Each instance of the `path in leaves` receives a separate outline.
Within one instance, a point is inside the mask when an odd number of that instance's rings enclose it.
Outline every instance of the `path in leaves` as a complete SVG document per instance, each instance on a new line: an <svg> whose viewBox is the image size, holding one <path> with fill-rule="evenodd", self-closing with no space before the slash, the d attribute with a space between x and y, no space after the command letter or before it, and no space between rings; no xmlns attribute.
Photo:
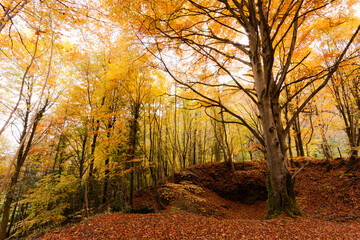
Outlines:
<svg viewBox="0 0 360 240"><path fill-rule="evenodd" d="M154 214L145 214L147 215L114 213L112 214L102 215L83 222L77 225L70 226L59 232L51 234L41 238L41 240L52 240L59 239L63 240L92 239L177 239L360 239L360 223L355 221L344 223L333 222L321 220L313 220L305 218L292 219L286 218L279 220L220 220L198 216L186 213Z"/></svg>

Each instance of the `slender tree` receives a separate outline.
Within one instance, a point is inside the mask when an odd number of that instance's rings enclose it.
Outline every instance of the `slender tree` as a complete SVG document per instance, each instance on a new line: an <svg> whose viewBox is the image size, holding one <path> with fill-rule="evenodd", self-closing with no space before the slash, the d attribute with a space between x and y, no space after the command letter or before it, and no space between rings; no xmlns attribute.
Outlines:
<svg viewBox="0 0 360 240"><path fill-rule="evenodd" d="M16 196L15 193L15 188L20 176L21 170L29 154L29 152L32 146L37 127L45 112L49 106L49 100L46 100L42 107L35 114L35 116L32 121L31 110L31 104L32 92L26 99L27 103L27 107L24 115L23 124L23 128L20 139L20 147L16 157L16 166L14 171L12 174L8 188L5 197L4 203L2 207L2 217L0 225L0 239L6 239L7 228L10 214L11 205Z"/></svg>

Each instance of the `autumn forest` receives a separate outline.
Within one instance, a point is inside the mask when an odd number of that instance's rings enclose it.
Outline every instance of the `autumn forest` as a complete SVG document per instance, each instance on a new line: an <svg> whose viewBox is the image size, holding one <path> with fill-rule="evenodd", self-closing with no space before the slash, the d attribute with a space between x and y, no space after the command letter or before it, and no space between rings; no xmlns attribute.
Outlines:
<svg viewBox="0 0 360 240"><path fill-rule="evenodd" d="M0 239L88 239L292 239L353 239L360 236L360 28L360 5L354 0L144 0L140 1L122 0L91 1L79 0L3 0L0 4L0 231Z"/></svg>

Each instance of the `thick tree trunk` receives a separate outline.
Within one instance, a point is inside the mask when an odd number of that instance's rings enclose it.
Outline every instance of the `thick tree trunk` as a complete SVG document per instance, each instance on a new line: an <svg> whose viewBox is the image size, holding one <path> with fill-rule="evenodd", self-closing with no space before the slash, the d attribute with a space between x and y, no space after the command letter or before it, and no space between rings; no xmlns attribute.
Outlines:
<svg viewBox="0 0 360 240"><path fill-rule="evenodd" d="M268 201L268 210L265 218L272 218L277 216L284 212L290 216L303 215L296 201L294 186L294 182L288 169L287 149L286 142L286 136L283 129L281 119L281 112L278 99L274 98L272 102L270 98L265 96L259 104L259 110L263 128L266 151L267 167L267 179Z"/></svg>
<svg viewBox="0 0 360 240"><path fill-rule="evenodd" d="M257 104L263 132L263 142L266 152L265 154L267 162L267 179L268 201L268 210L265 218L272 218L277 216L284 212L290 216L303 215L296 201L294 186L291 175L288 169L288 164L286 140L287 135L282 125L281 112L278 87L275 81L272 70L274 61L274 51L269 31L269 27L266 22L263 15L261 15L262 20L259 24L260 28L261 40L256 26L257 22L256 16L251 16L251 21L247 33L249 37L249 51L250 60L255 84L255 88L257 96ZM259 6L262 3L258 2Z"/></svg>

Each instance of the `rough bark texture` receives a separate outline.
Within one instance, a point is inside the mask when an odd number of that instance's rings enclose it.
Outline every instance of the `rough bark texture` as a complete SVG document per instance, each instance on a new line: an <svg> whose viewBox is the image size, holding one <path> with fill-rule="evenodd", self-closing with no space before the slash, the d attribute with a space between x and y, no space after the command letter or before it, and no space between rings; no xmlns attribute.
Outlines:
<svg viewBox="0 0 360 240"><path fill-rule="evenodd" d="M259 108L264 134L264 138L266 147L267 171L268 208L266 218L272 218L277 216L284 212L290 216L303 215L296 201L296 197L294 187L294 183L292 180L291 175L288 169L287 148L285 143L286 139L281 122L279 105L276 98L275 102L265 98Z"/></svg>

